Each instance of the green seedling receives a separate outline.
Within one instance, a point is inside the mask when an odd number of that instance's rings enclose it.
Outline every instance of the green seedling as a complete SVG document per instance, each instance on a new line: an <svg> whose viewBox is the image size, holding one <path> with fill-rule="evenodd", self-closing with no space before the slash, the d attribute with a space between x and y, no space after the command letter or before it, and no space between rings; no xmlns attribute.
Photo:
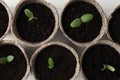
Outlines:
<svg viewBox="0 0 120 80"><path fill-rule="evenodd" d="M81 26L83 23L87 23L91 21L93 19L93 15L91 14L85 14L79 18L75 18L71 23L70 25L72 28L76 28Z"/></svg>
<svg viewBox="0 0 120 80"><path fill-rule="evenodd" d="M34 16L32 11L29 9L25 9L24 12L27 17L28 17L28 21L31 21L35 19L36 21L38 18Z"/></svg>
<svg viewBox="0 0 120 80"><path fill-rule="evenodd" d="M71 27L74 28L75 28L81 25L82 23L80 19L78 18L77 18L73 20L71 24Z"/></svg>
<svg viewBox="0 0 120 80"><path fill-rule="evenodd" d="M111 71L112 73L113 71L114 73L115 69L113 66L109 65L107 65L107 69Z"/></svg>
<svg viewBox="0 0 120 80"><path fill-rule="evenodd" d="M6 56L8 57L4 57L0 58L0 64L4 64L12 62L14 60L14 56L10 55Z"/></svg>
<svg viewBox="0 0 120 80"><path fill-rule="evenodd" d="M103 68L100 70L103 71L107 69L111 71L112 72L116 71L115 70L115 68L113 66L105 64L103 64Z"/></svg>
<svg viewBox="0 0 120 80"><path fill-rule="evenodd" d="M104 64L103 63L103 68L100 70L104 71L106 69L106 65Z"/></svg>
<svg viewBox="0 0 120 80"><path fill-rule="evenodd" d="M52 57L48 58L48 67L49 69L53 69L54 67L54 62L52 58L50 58Z"/></svg>
<svg viewBox="0 0 120 80"><path fill-rule="evenodd" d="M91 14L83 14L85 15L81 16L81 21L84 23L90 22L93 18L93 15Z"/></svg>

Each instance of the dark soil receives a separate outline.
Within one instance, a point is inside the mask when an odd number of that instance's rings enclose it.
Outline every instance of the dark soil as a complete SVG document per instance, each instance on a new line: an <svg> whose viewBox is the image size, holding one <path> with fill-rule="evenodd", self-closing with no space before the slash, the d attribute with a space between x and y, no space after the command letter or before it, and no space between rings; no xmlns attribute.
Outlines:
<svg viewBox="0 0 120 80"><path fill-rule="evenodd" d="M114 42L119 43L120 45L120 14L119 16L120 12L120 8L118 8L112 15L112 17L109 22L109 31L110 35Z"/></svg>
<svg viewBox="0 0 120 80"><path fill-rule="evenodd" d="M70 38L78 42L89 42L96 38L100 33L100 32L102 25L102 18L100 14L94 5L91 4L83 1L78 0L80 1L74 1L72 2L68 5L67 6L64 11L62 15L62 25L65 32ZM71 25L71 23L75 18L79 18L83 15L85 14L88 13L93 14L94 17L93 20L88 23L82 24L80 27L76 28L71 28L70 23Z"/></svg>
<svg viewBox="0 0 120 80"><path fill-rule="evenodd" d="M30 3L28 4L23 6L20 10L18 15L16 19L16 25L19 36L24 40L31 42L40 42L46 40L52 33L54 29L55 23L55 19L53 14L51 10L47 7L41 4L37 3ZM30 9L33 13L35 17L39 18L36 20L35 19L31 21L28 21L28 17L25 15L24 10L25 9L27 8Z"/></svg>
<svg viewBox="0 0 120 80"><path fill-rule="evenodd" d="M39 80L68 80L73 77L74 73L75 73L76 65L76 60L72 53L67 49L63 47L57 45L53 45L51 46L50 46L44 49L40 52L36 58L35 65L36 76L38 79ZM52 57L54 61L55 64L53 69L49 69L48 66L48 58L51 57Z"/></svg>
<svg viewBox="0 0 120 80"><path fill-rule="evenodd" d="M103 45L100 44L93 46L86 51L84 57L83 56L82 67L85 74L88 79L89 80L119 80L120 78L120 54L113 48L107 45L101 44ZM110 70L106 69L107 70L101 71L101 70L103 66L103 64L107 64L112 66L116 69L115 72L111 72Z"/></svg>
<svg viewBox="0 0 120 80"><path fill-rule="evenodd" d="M7 11L5 7L0 3L0 37L2 37L6 31L8 27L9 19Z"/></svg>
<svg viewBox="0 0 120 80"><path fill-rule="evenodd" d="M9 55L13 55L14 56L14 60L10 63L2 64L0 64L0 80L22 80L22 79L26 72L27 64L27 63L24 56L19 48L13 45L9 44L3 44L5 45L0 45L0 57L5 57Z"/></svg>

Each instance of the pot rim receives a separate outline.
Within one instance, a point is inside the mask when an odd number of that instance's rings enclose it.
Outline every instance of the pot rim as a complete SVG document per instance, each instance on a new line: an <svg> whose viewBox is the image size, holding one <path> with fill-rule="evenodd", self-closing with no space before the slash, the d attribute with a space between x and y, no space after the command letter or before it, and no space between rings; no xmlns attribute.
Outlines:
<svg viewBox="0 0 120 80"><path fill-rule="evenodd" d="M12 40L2 40L0 45L9 44L14 45L19 48L22 52L22 53L24 56L27 63L26 72L22 79L23 80L27 80L28 77L30 73L30 67L27 55L23 47L16 42Z"/></svg>
<svg viewBox="0 0 120 80"><path fill-rule="evenodd" d="M12 22L12 18L13 18L12 14L9 8L6 3L2 0L0 0L0 3L3 5L7 12L8 16L9 19L7 28L3 35L1 36L0 40L3 40L8 33L9 33L11 26Z"/></svg>
<svg viewBox="0 0 120 80"><path fill-rule="evenodd" d="M41 45L50 41L55 35L56 34L59 27L58 26L58 20L59 16L58 18L58 13L55 7L53 7L55 6L50 3L45 2L47 1L41 0L21 0L17 5L14 12L15 13L14 16L13 20L12 24L13 22L11 29L11 31L16 41L24 45L26 45L32 47L37 47ZM46 39L43 41L35 43L36 42L31 42L24 40L23 39L23 38L19 36L18 32L17 32L15 23L16 17L17 16L19 12L18 12L21 8L23 6L29 4L30 3L38 3L42 4L47 7L51 10L54 16L55 20L55 24L54 29L50 36Z"/></svg>
<svg viewBox="0 0 120 80"><path fill-rule="evenodd" d="M119 45L120 45L120 44L119 44L113 40L110 34L109 27L109 22L113 16L112 15L115 11L116 13L116 10L120 8L120 3L112 12L110 16L108 18L108 24L106 34L108 38L109 39Z"/></svg>
<svg viewBox="0 0 120 80"><path fill-rule="evenodd" d="M72 52L72 53L76 59L76 63L77 61L76 66L75 72L73 76L70 80L75 80L78 76L80 67L78 54L77 53L73 48L62 42L57 41L55 42L50 42L46 44L43 45L36 50L32 56L30 62L32 73L36 79L37 79L35 75L34 66L33 67L34 63L36 57L39 53L41 51L47 47L53 45L58 45L63 47L67 49Z"/></svg>
<svg viewBox="0 0 120 80"><path fill-rule="evenodd" d="M85 52L90 48L96 45L100 44L104 44L109 46L115 49L119 54L120 56L120 47L115 43L111 41L107 40L101 40L103 41L99 41L95 43L91 44L87 47L85 49L82 53L82 55L80 57L80 64L81 68L80 66L81 70L80 68L81 72L80 70L80 75L82 75L82 77L84 80L88 80L83 70L82 66L82 62Z"/></svg>
<svg viewBox="0 0 120 80"><path fill-rule="evenodd" d="M68 5L74 1L78 1L80 0L70 0L64 7L60 15L59 16L59 25L61 30L65 36L67 38L74 44L81 47L86 47L90 44L92 44L96 42L101 39L104 34L105 34L107 27L107 19L106 15L103 10L99 3L95 0L82 0L80 1L85 1L84 2L92 4L95 8L96 6L96 8L101 15L102 19L102 26L100 32L100 34L95 38L91 41L89 42L81 43L83 42L78 42L69 37L65 32L62 25L62 20L61 22L62 18L63 17L61 17L67 5Z"/></svg>

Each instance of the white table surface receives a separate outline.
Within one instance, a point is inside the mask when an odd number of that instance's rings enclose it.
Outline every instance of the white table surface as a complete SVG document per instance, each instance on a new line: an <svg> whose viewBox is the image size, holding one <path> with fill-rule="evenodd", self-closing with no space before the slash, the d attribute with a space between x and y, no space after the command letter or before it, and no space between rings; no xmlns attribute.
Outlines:
<svg viewBox="0 0 120 80"><path fill-rule="evenodd" d="M99 1L98 2L102 7L104 11L107 15L108 18L110 15L116 7L120 4L120 0L97 0L95 1ZM66 43L73 47L78 53L80 55L84 49L84 48L79 47L72 44L69 40L65 38L63 34L62 34L60 30L59 29L57 33L54 38L54 39L51 40L54 41L61 41ZM62 12L61 11L63 7L66 3L67 2L70 0L45 0L53 4L54 6L55 4L55 6L58 10L58 12ZM6 2L10 9L13 14L14 12L15 7L20 0L3 0ZM25 49L27 52L27 54L31 54L37 49L34 48L33 47L31 51L31 47L25 47ZM13 36L9 33L5 38L4 40L14 40ZM30 80L34 80L34 77L30 74L29 78L27 79ZM83 80L81 76L79 76L77 80ZM104 39L108 39L105 37L101 38Z"/></svg>

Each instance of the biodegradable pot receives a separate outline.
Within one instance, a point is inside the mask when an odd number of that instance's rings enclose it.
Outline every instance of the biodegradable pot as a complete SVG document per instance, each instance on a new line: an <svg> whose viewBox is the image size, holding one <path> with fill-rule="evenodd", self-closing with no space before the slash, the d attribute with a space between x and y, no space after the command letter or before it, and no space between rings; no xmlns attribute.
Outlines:
<svg viewBox="0 0 120 80"><path fill-rule="evenodd" d="M15 10L14 18L13 21L12 32L15 37L17 41L25 45L36 47L45 43L51 40L57 31L58 29L58 14L55 7L50 3L45 2L47 1L41 0L24 0L20 1ZM28 21L28 17L26 16L24 10L26 9L30 9L35 17L37 17L37 20Z"/></svg>
<svg viewBox="0 0 120 80"><path fill-rule="evenodd" d="M103 11L100 5L94 0L70 0L65 6L60 16L59 23L60 23L60 27L65 36L72 42L77 45L79 46L83 46L84 47L88 45L89 44L94 43L100 39L104 34L105 30L106 32L107 25L107 21L106 16ZM93 20L88 23L83 24L77 28L72 28L70 25L72 21L76 18L80 18L80 17L85 14L88 13L93 14Z"/></svg>
<svg viewBox="0 0 120 80"><path fill-rule="evenodd" d="M116 8L114 9L116 10L114 10L109 18L108 27L107 35L109 39L113 41L118 44L120 44L120 37L119 39L120 35L119 36L120 32L120 21L119 23L120 19L120 14L119 16L120 10L120 5Z"/></svg>
<svg viewBox="0 0 120 80"><path fill-rule="evenodd" d="M10 11L8 7L4 1L2 0L0 0L0 40L2 40L8 33L11 26L11 21L12 23L11 19L12 21L12 16Z"/></svg>
<svg viewBox="0 0 120 80"><path fill-rule="evenodd" d="M59 42L50 42L50 43L42 45L41 47L36 50L32 57L30 62L31 66L32 72L36 80L76 80L74 79L78 76L79 72L79 67L80 69L78 55L75 50L71 47L63 43ZM54 62L54 67L53 69L49 69L48 66L48 58L51 57L52 57Z"/></svg>
<svg viewBox="0 0 120 80"><path fill-rule="evenodd" d="M120 73L119 75L120 71L120 47L117 47L119 46L114 43L109 41L104 40L106 41L101 41L91 45L85 49L81 57L81 67L82 75L84 78L84 80L119 80L120 78ZM103 65L104 64L105 64L113 66L115 69L115 71L113 72L107 69L103 70L102 71Z"/></svg>
<svg viewBox="0 0 120 80"><path fill-rule="evenodd" d="M14 60L12 62L4 64L0 64L0 73L1 77L0 75L0 80L27 80L29 72L30 72L30 67L28 61L27 55L25 53L24 49L17 43L13 41L1 41L0 44L0 55L1 59L3 57L9 56L7 55L12 55L14 56Z"/></svg>

